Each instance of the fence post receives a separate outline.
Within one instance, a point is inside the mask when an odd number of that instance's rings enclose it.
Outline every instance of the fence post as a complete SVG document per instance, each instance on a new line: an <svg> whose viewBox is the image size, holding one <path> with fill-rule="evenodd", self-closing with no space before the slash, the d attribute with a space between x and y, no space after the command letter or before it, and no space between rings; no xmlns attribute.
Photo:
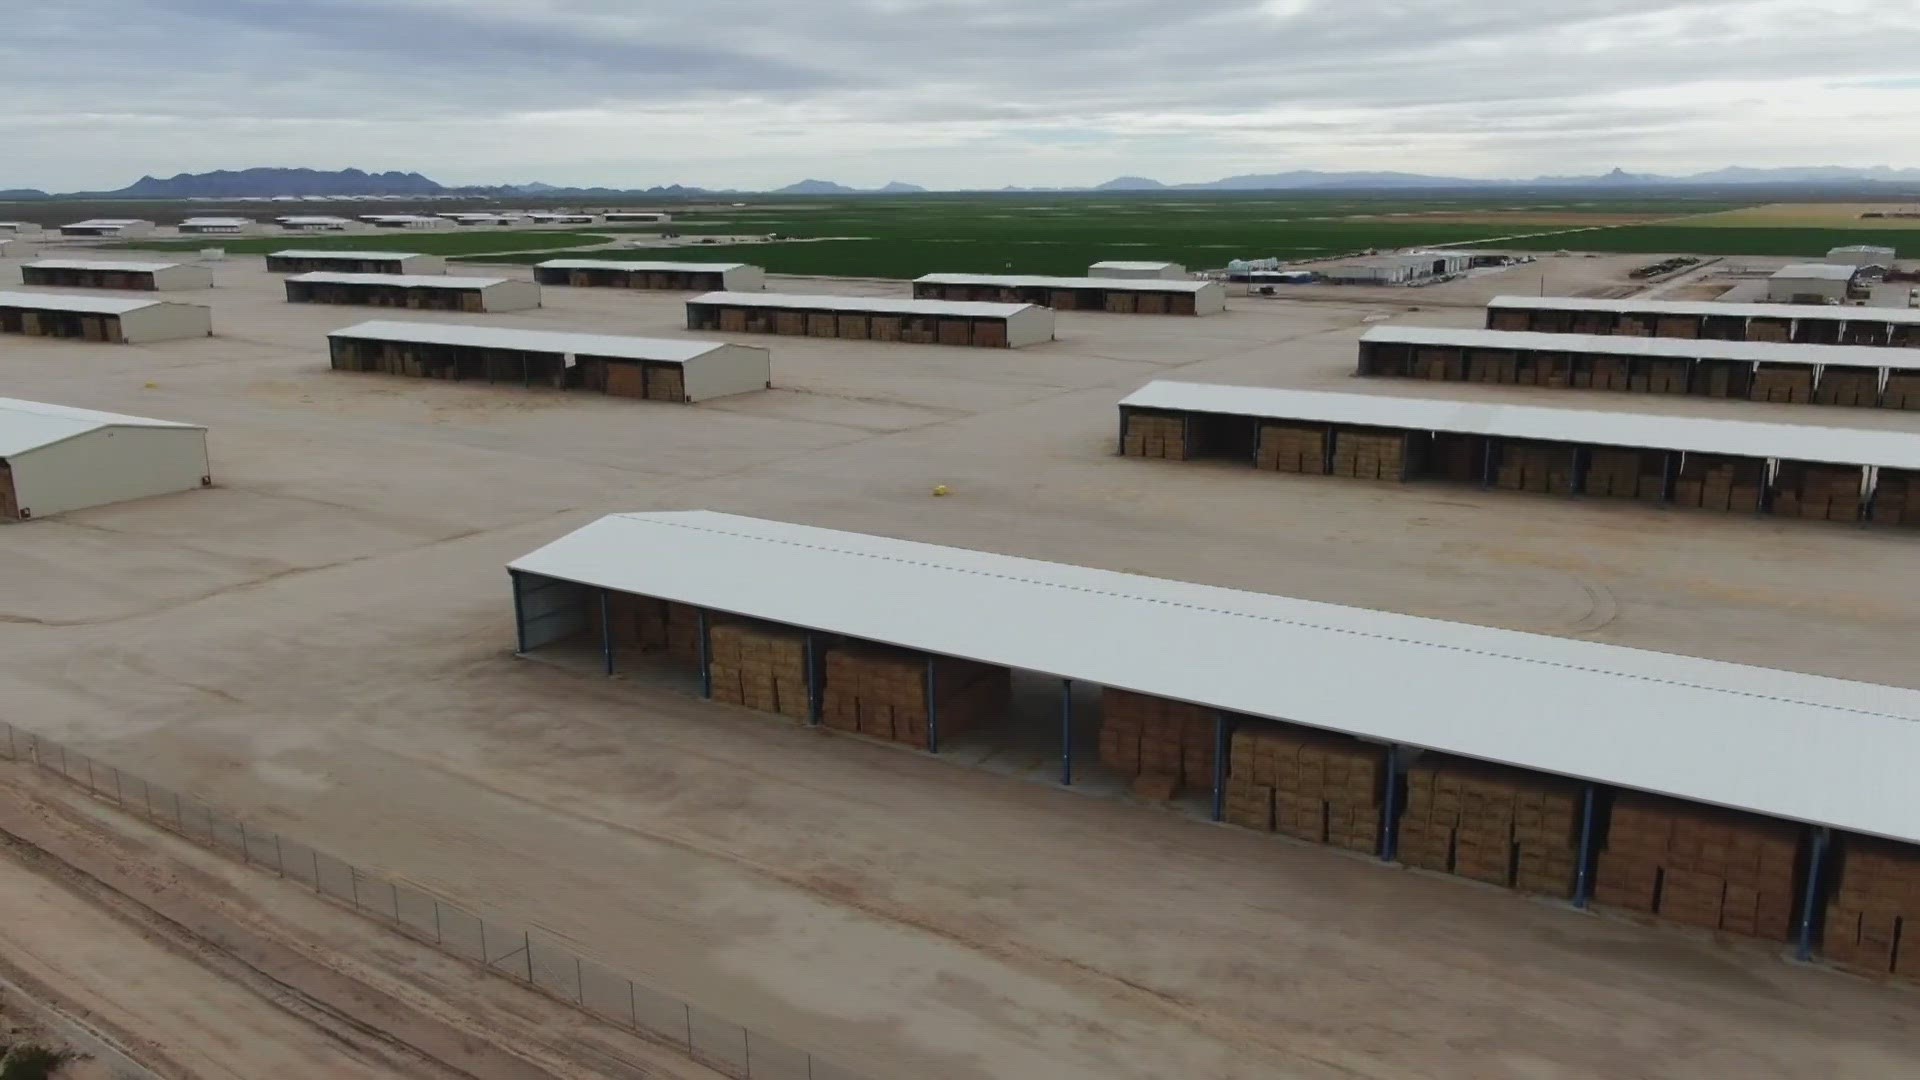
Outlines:
<svg viewBox="0 0 1920 1080"><path fill-rule="evenodd" d="M742 1026L743 1046L743 1062L747 1077L752 1078L751 1051L751 1036L749 1030Z"/></svg>
<svg viewBox="0 0 1920 1080"><path fill-rule="evenodd" d="M348 864L349 870L350 885L353 903L357 912L360 908L360 903L357 886L358 870L352 864Z"/></svg>
<svg viewBox="0 0 1920 1080"><path fill-rule="evenodd" d="M443 945L443 936L441 922L441 916L439 904L437 898L434 898L433 904L436 940L436 946Z"/></svg>
<svg viewBox="0 0 1920 1080"><path fill-rule="evenodd" d="M318 853L317 849L310 849L313 864L314 874L314 884L317 893L324 895L324 889L321 882L320 870L318 860Z"/></svg>
<svg viewBox="0 0 1920 1080"><path fill-rule="evenodd" d="M122 773L117 767L113 770L115 782L115 800L117 805L124 807L124 803L122 779Z"/></svg>
<svg viewBox="0 0 1920 1080"><path fill-rule="evenodd" d="M276 851L276 864L278 875L285 878L284 853L280 834L276 832L274 836Z"/></svg>
<svg viewBox="0 0 1920 1080"><path fill-rule="evenodd" d="M584 983L583 964L581 959L576 953L576 971L577 1001L584 1008Z"/></svg>
<svg viewBox="0 0 1920 1080"><path fill-rule="evenodd" d="M236 822L242 842L242 853L243 865L250 865L249 848L244 822ZM212 832L211 825L211 810L209 816L210 825L209 830L210 837Z"/></svg>
<svg viewBox="0 0 1920 1080"><path fill-rule="evenodd" d="M689 1054L693 1053L694 1047L693 1032L691 1020L690 1004L683 1002L683 1009L686 1021L687 1043Z"/></svg>
<svg viewBox="0 0 1920 1080"><path fill-rule="evenodd" d="M629 979L630 1029L638 1031L636 990L633 980Z"/></svg>
<svg viewBox="0 0 1920 1080"><path fill-rule="evenodd" d="M523 930L523 949L525 956L527 975L527 980L530 986L534 985L532 962L531 957L530 930Z"/></svg>
<svg viewBox="0 0 1920 1080"><path fill-rule="evenodd" d="M397 926L400 922L400 910L398 904L398 900L397 883L390 881L389 883L392 896L394 917Z"/></svg>

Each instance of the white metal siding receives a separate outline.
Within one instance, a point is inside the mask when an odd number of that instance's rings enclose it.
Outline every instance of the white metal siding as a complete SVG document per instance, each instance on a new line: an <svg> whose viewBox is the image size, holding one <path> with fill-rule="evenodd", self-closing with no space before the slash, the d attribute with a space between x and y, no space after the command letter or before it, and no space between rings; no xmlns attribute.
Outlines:
<svg viewBox="0 0 1920 1080"><path fill-rule="evenodd" d="M1016 348L1053 340L1055 333L1055 313L1049 308L1030 306L1006 316L1009 347Z"/></svg>
<svg viewBox="0 0 1920 1080"><path fill-rule="evenodd" d="M108 426L9 458L19 504L37 518L84 508L197 489L209 471L205 431L197 428L148 428Z"/></svg>
<svg viewBox="0 0 1920 1080"><path fill-rule="evenodd" d="M490 312L505 312L537 308L541 306L541 291L537 284L515 280L503 280L482 288L483 310Z"/></svg>
<svg viewBox="0 0 1920 1080"><path fill-rule="evenodd" d="M763 290L766 286L766 272L761 266L743 265L725 270L722 276L723 289L727 291L742 291Z"/></svg>
<svg viewBox="0 0 1920 1080"><path fill-rule="evenodd" d="M398 272L405 274L441 274L445 272L446 262L444 257L436 255L414 254L405 257L399 261Z"/></svg>
<svg viewBox="0 0 1920 1080"><path fill-rule="evenodd" d="M213 271L208 267L186 264L179 264L154 271L153 276L156 291L178 291L213 288Z"/></svg>
<svg viewBox="0 0 1920 1080"><path fill-rule="evenodd" d="M770 380L770 352L764 348L731 344L683 363L683 376L689 400L695 402L736 394L765 390Z"/></svg>
<svg viewBox="0 0 1920 1080"><path fill-rule="evenodd" d="M120 314L124 342L135 344L206 336L211 333L211 309L205 305L173 303L158 303Z"/></svg>
<svg viewBox="0 0 1920 1080"><path fill-rule="evenodd" d="M1227 287L1221 282L1208 282L1205 287L1195 295L1196 314L1203 315L1218 313L1226 309Z"/></svg>

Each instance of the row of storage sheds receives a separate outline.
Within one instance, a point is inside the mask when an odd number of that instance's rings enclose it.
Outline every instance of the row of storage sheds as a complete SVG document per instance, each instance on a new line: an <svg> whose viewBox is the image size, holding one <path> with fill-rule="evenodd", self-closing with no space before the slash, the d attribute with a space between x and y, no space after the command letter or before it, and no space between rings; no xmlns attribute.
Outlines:
<svg viewBox="0 0 1920 1080"><path fill-rule="evenodd" d="M416 275L445 273L445 260L442 256L417 253L363 250L323 250L287 249L266 254L266 271L276 273L331 272L365 274L395 274Z"/></svg>
<svg viewBox="0 0 1920 1080"><path fill-rule="evenodd" d="M356 223L350 219L333 215L285 215L275 218L276 223L284 230L296 232L343 232L352 229Z"/></svg>
<svg viewBox="0 0 1920 1080"><path fill-rule="evenodd" d="M111 289L135 291L186 291L213 287L213 272L208 266L163 262L62 259L44 259L21 266L23 283L30 286Z"/></svg>
<svg viewBox="0 0 1920 1080"><path fill-rule="evenodd" d="M500 381L602 392L610 395L687 403L767 389L771 384L770 359L766 349L734 344L514 329L446 323L370 321L329 334L331 366L335 369L456 380Z"/></svg>
<svg viewBox="0 0 1920 1080"><path fill-rule="evenodd" d="M531 282L502 278L366 273L309 272L285 278L286 299L292 303L316 303L486 313L525 310L541 306L540 286Z"/></svg>
<svg viewBox="0 0 1920 1080"><path fill-rule="evenodd" d="M16 521L124 501L196 489L211 483L205 427L14 399L0 398L0 520Z"/></svg>
<svg viewBox="0 0 1920 1080"><path fill-rule="evenodd" d="M690 330L781 334L785 335L1016 349L1054 339L1054 312L1038 305L803 294L712 292L687 301L687 325Z"/></svg>
<svg viewBox="0 0 1920 1080"><path fill-rule="evenodd" d="M1920 810L1903 780L1920 743L1920 692L702 511L607 516L509 564L518 652L572 662L591 656L607 675L634 661L687 680L708 698L970 760L1057 741L1062 785L1090 771L1154 800L1189 794L1210 799L1213 820L1375 854L1385 861L1713 930L1796 944L1855 971L1920 977L1920 943L1899 930L1920 916ZM1089 717L1082 688L1097 689L1099 708ZM1097 740L1096 762L1075 758Z"/></svg>
<svg viewBox="0 0 1920 1080"><path fill-rule="evenodd" d="M1920 351L1865 346L1813 345L1757 341L1644 337L1382 325L1369 329L1360 340L1358 372L1361 376L1697 396L1782 403L1920 409Z"/></svg>
<svg viewBox="0 0 1920 1080"><path fill-rule="evenodd" d="M913 282L914 297L924 299L1030 304L1054 309L1148 314L1207 315L1226 310L1226 287L1218 281L1180 280L1161 278L1058 277L1044 276L938 273L922 276Z"/></svg>
<svg viewBox="0 0 1920 1080"><path fill-rule="evenodd" d="M375 228L386 229L417 230L432 230L452 227L454 223L442 217L430 215L410 214L367 214L359 216L359 220Z"/></svg>
<svg viewBox="0 0 1920 1080"><path fill-rule="evenodd" d="M1534 493L1618 498L1688 507L1847 522L1865 520L1900 526L1920 525L1920 440L1905 432L1294 390L1156 380L1120 403L1119 452L1126 456L1187 459L1224 458L1269 471L1390 481L1445 480Z"/></svg>
<svg viewBox="0 0 1920 1080"><path fill-rule="evenodd" d="M1920 309L1691 301L1500 296L1488 302L1486 328L1499 330L1804 343L1920 347Z"/></svg>
<svg viewBox="0 0 1920 1080"><path fill-rule="evenodd" d="M143 237L151 234L155 226L153 222L139 219L120 219L99 218L84 220L59 227L61 235L71 237L114 237L118 238Z"/></svg>
<svg viewBox="0 0 1920 1080"><path fill-rule="evenodd" d="M17 235L33 235L41 233L43 229L41 225L32 222L16 221L0 221L0 234Z"/></svg>
<svg viewBox="0 0 1920 1080"><path fill-rule="evenodd" d="M212 335L211 309L204 305L129 298L46 293L0 292L0 334L68 338L99 342L136 344Z"/></svg>
<svg viewBox="0 0 1920 1080"><path fill-rule="evenodd" d="M766 274L761 267L745 264L647 260L563 259L546 260L534 266L535 280L542 285L717 292L738 292L764 289Z"/></svg>
<svg viewBox="0 0 1920 1080"><path fill-rule="evenodd" d="M242 217L205 216L186 218L177 227L179 233L186 235L242 235L258 231L260 225L251 219Z"/></svg>

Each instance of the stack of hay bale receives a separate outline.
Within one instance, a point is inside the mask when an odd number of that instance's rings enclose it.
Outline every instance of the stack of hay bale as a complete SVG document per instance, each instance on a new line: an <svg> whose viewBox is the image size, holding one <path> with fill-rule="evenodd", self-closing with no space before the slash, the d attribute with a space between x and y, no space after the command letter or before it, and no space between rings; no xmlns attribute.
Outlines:
<svg viewBox="0 0 1920 1080"><path fill-rule="evenodd" d="M929 656L914 651L874 645L836 645L826 651L822 712L825 726L926 749L929 745ZM991 723L1006 715L1010 693L1010 673L1007 668L941 657L932 659L933 687L941 736L953 736Z"/></svg>
<svg viewBox="0 0 1920 1080"><path fill-rule="evenodd" d="M1637 499L1658 501L1664 497L1664 455L1658 451L1623 448L1596 447L1590 450L1583 493L1590 496Z"/></svg>
<svg viewBox="0 0 1920 1080"><path fill-rule="evenodd" d="M699 664L698 610L693 607L656 598L613 592L607 594L606 610L616 655L664 653L677 664L696 671ZM597 641L602 635L600 603L591 600L588 604L588 634Z"/></svg>
<svg viewBox="0 0 1920 1080"><path fill-rule="evenodd" d="M1752 391L1753 374L1747 362L1718 359L1706 359L1698 362L1699 369L1693 390L1697 395L1719 398L1743 398L1749 396Z"/></svg>
<svg viewBox="0 0 1920 1080"><path fill-rule="evenodd" d="M1409 377L1433 381L1461 381L1465 379L1466 364L1462 351L1456 348L1430 347L1415 347L1409 368Z"/></svg>
<svg viewBox="0 0 1920 1080"><path fill-rule="evenodd" d="M1565 389L1573 386L1573 360L1571 354L1559 353L1528 353L1521 357L1515 373L1515 383L1555 389Z"/></svg>
<svg viewBox="0 0 1920 1080"><path fill-rule="evenodd" d="M1386 747L1343 736L1269 722L1243 722L1232 736L1225 804L1227 820L1240 826L1365 852L1375 851L1379 842L1386 778Z"/></svg>
<svg viewBox="0 0 1920 1080"><path fill-rule="evenodd" d="M1884 392L1879 401L1880 407L1904 410L1920 410L1920 373L1889 372Z"/></svg>
<svg viewBox="0 0 1920 1080"><path fill-rule="evenodd" d="M1592 354L1583 356L1583 362L1576 365L1572 375L1572 385L1577 388L1626 391L1630 389L1631 365L1626 357Z"/></svg>
<svg viewBox="0 0 1920 1080"><path fill-rule="evenodd" d="M1868 974L1893 974L1920 979L1920 847L1863 837L1848 837L1841 852L1835 892L1827 907L1823 939L1823 953L1837 964Z"/></svg>
<svg viewBox="0 0 1920 1080"><path fill-rule="evenodd" d="M1552 494L1571 494L1573 478L1573 448L1557 444L1508 440L1501 445L1495 485L1503 489Z"/></svg>
<svg viewBox="0 0 1920 1080"><path fill-rule="evenodd" d="M1883 467L1879 472L1872 503L1871 519L1874 523L1903 526L1920 526L1920 473Z"/></svg>
<svg viewBox="0 0 1920 1080"><path fill-rule="evenodd" d="M810 717L805 633L790 628L741 620L716 623L709 628L712 699L804 720Z"/></svg>
<svg viewBox="0 0 1920 1080"><path fill-rule="evenodd" d="M1742 512L1758 512L1765 480L1765 462L1755 459L1706 454L1688 453L1674 485L1673 502L1678 506Z"/></svg>
<svg viewBox="0 0 1920 1080"><path fill-rule="evenodd" d="M1749 394L1753 401L1806 404L1813 401L1814 366L1810 364L1765 363L1753 374Z"/></svg>
<svg viewBox="0 0 1920 1080"><path fill-rule="evenodd" d="M1772 512L1781 516L1820 520L1850 522L1858 520L1862 501L1862 470L1857 467L1836 466L1783 461L1776 476Z"/></svg>
<svg viewBox="0 0 1920 1080"><path fill-rule="evenodd" d="M1402 863L1523 891L1562 897L1573 896L1577 872L1583 787L1574 781L1497 765L1428 754L1408 770L1407 808L1400 819L1397 856Z"/></svg>
<svg viewBox="0 0 1920 1080"><path fill-rule="evenodd" d="M1659 394L1684 394L1688 392L1693 361L1668 358L1654 358L1646 361L1639 373L1629 375L1629 389L1636 392Z"/></svg>
<svg viewBox="0 0 1920 1080"><path fill-rule="evenodd" d="M1800 837L1796 826L1778 820L1647 795L1620 794L1612 807L1606 843L1596 867L1594 898L1600 903L1655 914L1683 924L1778 940L1787 940L1798 885Z"/></svg>
<svg viewBox="0 0 1920 1080"><path fill-rule="evenodd" d="M1324 426L1262 422L1259 428L1255 462L1258 469L1300 474L1323 475L1327 471L1326 450L1330 429Z"/></svg>
<svg viewBox="0 0 1920 1080"><path fill-rule="evenodd" d="M1335 433L1332 466L1333 475L1353 478L1401 481L1408 476L1410 436L1403 432L1367 429L1342 429Z"/></svg>
<svg viewBox="0 0 1920 1080"><path fill-rule="evenodd" d="M1468 356L1466 380L1470 382L1497 384L1512 384L1518 381L1519 354L1509 350L1474 349Z"/></svg>
<svg viewBox="0 0 1920 1080"><path fill-rule="evenodd" d="M1211 791L1214 768L1215 713L1199 706L1108 687L1103 689L1099 755L1102 764L1133 780L1134 794L1155 801L1167 801L1183 791Z"/></svg>
<svg viewBox="0 0 1920 1080"><path fill-rule="evenodd" d="M1183 416L1170 416L1139 413L1129 414L1123 445L1123 455L1184 461L1186 457L1186 431L1187 419Z"/></svg>

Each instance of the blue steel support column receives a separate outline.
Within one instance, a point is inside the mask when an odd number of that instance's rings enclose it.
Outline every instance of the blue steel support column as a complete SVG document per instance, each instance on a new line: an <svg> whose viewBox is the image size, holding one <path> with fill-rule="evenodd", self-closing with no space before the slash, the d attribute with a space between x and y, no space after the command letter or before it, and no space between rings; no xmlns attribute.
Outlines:
<svg viewBox="0 0 1920 1080"><path fill-rule="evenodd" d="M1594 784L1588 783L1583 787L1582 812L1573 904L1577 909L1586 909L1589 905L1591 894L1591 864L1595 801L1596 793Z"/></svg>
<svg viewBox="0 0 1920 1080"><path fill-rule="evenodd" d="M1386 772L1382 822L1379 843L1379 858L1385 862L1393 862L1397 854L1397 828L1399 757L1399 748L1397 744L1388 744L1386 756Z"/></svg>
<svg viewBox="0 0 1920 1080"><path fill-rule="evenodd" d="M712 699L712 677L709 614L704 608L698 610L699 654L699 662L702 694L703 698Z"/></svg>
<svg viewBox="0 0 1920 1080"><path fill-rule="evenodd" d="M927 732L929 753L939 754L939 741L936 668L935 657L929 656L926 665Z"/></svg>
<svg viewBox="0 0 1920 1080"><path fill-rule="evenodd" d="M1225 812L1225 783L1229 742L1228 721L1225 712L1216 712L1215 723L1211 819L1216 822L1224 821Z"/></svg>
<svg viewBox="0 0 1920 1080"><path fill-rule="evenodd" d="M600 619L602 626L602 645L604 674L610 678L615 673L614 638L610 617L610 591L603 587L599 592Z"/></svg>
<svg viewBox="0 0 1920 1080"><path fill-rule="evenodd" d="M816 634L810 631L806 635L807 688L808 694L808 723L816 727L822 723L823 703L823 690Z"/></svg>
<svg viewBox="0 0 1920 1080"><path fill-rule="evenodd" d="M1071 679L1062 679L1061 777L1061 785L1071 787L1072 779L1073 702L1072 698L1073 686Z"/></svg>
<svg viewBox="0 0 1920 1080"><path fill-rule="evenodd" d="M515 620L516 642L516 655L523 655L528 651L526 635L526 626L524 610L522 576L518 571L509 571L512 590Z"/></svg>
<svg viewBox="0 0 1920 1080"><path fill-rule="evenodd" d="M1812 829L1810 841L1809 862L1798 931L1796 955L1800 961L1811 960L1812 950L1813 923L1824 854L1829 841L1829 834L1826 828L1817 826Z"/></svg>

